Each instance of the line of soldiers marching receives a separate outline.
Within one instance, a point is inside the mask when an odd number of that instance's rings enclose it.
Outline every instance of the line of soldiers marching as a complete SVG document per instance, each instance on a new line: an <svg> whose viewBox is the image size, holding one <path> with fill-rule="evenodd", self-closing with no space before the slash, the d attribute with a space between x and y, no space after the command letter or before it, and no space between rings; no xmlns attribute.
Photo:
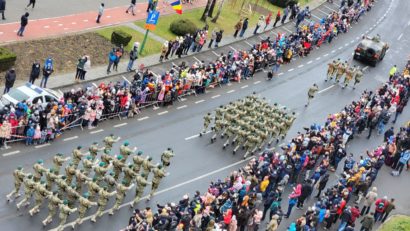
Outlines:
<svg viewBox="0 0 410 231"><path fill-rule="evenodd" d="M111 155L113 144L119 141L120 137L115 138L112 134L103 139L104 147L99 147L96 141L89 148L87 153L82 153L82 146L78 147L72 151L72 157L65 157L60 152L53 157L53 166L48 169L44 166L43 160L38 160L33 166L34 173L26 173L21 165L13 172L14 180L14 190L6 196L8 202L21 196L20 191L21 186L24 186L24 198L16 204L18 210L23 206L28 207L34 194L35 205L28 211L31 216L39 212L44 201L48 199L48 215L42 222L45 227L50 223L59 209L60 222L56 230L63 230L69 215L78 211L78 217L72 224L73 229L82 223L88 210L94 206L98 207L96 213L92 216L91 221L96 222L97 218L102 216L110 197L115 196L115 204L109 211L110 216L119 209L125 198L127 192L136 184L135 197L129 206L133 207L142 197L146 186L151 184L151 191L147 199L151 198L157 190L162 179L169 174L164 169L170 165L170 160L174 155L173 151L170 147L161 154L161 164L154 164L150 156L143 157L143 152L139 151L135 154L137 147L131 148L127 140L120 146L119 155ZM65 168L65 174L60 174L61 169L66 161L70 161ZM153 172L152 182L148 182L148 175ZM126 163L130 156L134 163ZM103 151L100 157L101 160L97 159L98 153Z"/></svg>
<svg viewBox="0 0 410 231"><path fill-rule="evenodd" d="M257 150L261 150L266 144L269 146L276 140L277 144L281 138L283 140L295 119L295 113L289 113L286 107L279 106L276 102L272 107L263 97L262 99L253 94L242 99L232 102L225 106L221 106L214 111L214 117L211 112L204 116L204 126L199 135L201 136L207 133L208 128L212 123L211 130L213 134L211 138L211 143L215 142L218 135L224 140L223 149L232 144L234 148L233 153L234 155L240 147L245 150L244 159L246 159L249 155L253 155Z"/></svg>
<svg viewBox="0 0 410 231"><path fill-rule="evenodd" d="M330 63L328 63L327 78L325 80L326 82L335 79L335 80L338 84L343 77L344 76L343 86L342 87L343 89L348 86L350 81L354 79L353 88L354 90L356 85L360 83L363 76L363 70L359 67L355 65L351 66L352 65L349 65L347 61L342 62L339 58Z"/></svg>

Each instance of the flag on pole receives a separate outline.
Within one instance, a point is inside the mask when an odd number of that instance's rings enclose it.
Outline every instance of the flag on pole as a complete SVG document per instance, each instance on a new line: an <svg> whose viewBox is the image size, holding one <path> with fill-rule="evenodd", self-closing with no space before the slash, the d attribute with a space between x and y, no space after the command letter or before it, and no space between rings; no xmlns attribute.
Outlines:
<svg viewBox="0 0 410 231"><path fill-rule="evenodd" d="M175 2L171 3L172 8L176 11L177 14L182 14L182 6L180 0L176 0Z"/></svg>

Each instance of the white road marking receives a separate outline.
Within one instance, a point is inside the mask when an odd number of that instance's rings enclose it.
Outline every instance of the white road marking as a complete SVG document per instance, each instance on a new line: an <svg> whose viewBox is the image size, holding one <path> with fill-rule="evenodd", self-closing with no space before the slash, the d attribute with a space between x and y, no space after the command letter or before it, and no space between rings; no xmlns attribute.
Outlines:
<svg viewBox="0 0 410 231"><path fill-rule="evenodd" d="M146 116L138 119L136 120L141 121L148 119L150 118L147 116Z"/></svg>
<svg viewBox="0 0 410 231"><path fill-rule="evenodd" d="M250 43L246 41L244 41L245 43L252 47L254 46Z"/></svg>
<svg viewBox="0 0 410 231"><path fill-rule="evenodd" d="M221 56L214 51L211 52L216 55L218 57L219 57Z"/></svg>
<svg viewBox="0 0 410 231"><path fill-rule="evenodd" d="M201 60L200 60L194 56L192 57L199 62L200 64L201 62Z"/></svg>
<svg viewBox="0 0 410 231"><path fill-rule="evenodd" d="M284 74L283 72L282 72L277 75L280 76Z"/></svg>
<svg viewBox="0 0 410 231"><path fill-rule="evenodd" d="M177 107L177 111L178 110L188 107L187 105L184 105Z"/></svg>
<svg viewBox="0 0 410 231"><path fill-rule="evenodd" d="M398 41L402 38L403 34L402 32L397 39Z"/></svg>
<svg viewBox="0 0 410 231"><path fill-rule="evenodd" d="M261 40L265 40L264 39L261 35L259 36L258 36Z"/></svg>
<svg viewBox="0 0 410 231"><path fill-rule="evenodd" d="M330 14L323 11L318 8L317 9L318 11L326 15L326 16Z"/></svg>
<svg viewBox="0 0 410 231"><path fill-rule="evenodd" d="M51 145L50 143L46 143L41 145L36 145L35 148L40 148L45 147Z"/></svg>
<svg viewBox="0 0 410 231"><path fill-rule="evenodd" d="M200 103L205 102L205 100L198 100L200 101L196 101L195 104L199 104Z"/></svg>
<svg viewBox="0 0 410 231"><path fill-rule="evenodd" d="M321 20L321 18L317 16L312 13L311 12L311 16L312 16L318 19L319 20Z"/></svg>
<svg viewBox="0 0 410 231"><path fill-rule="evenodd" d="M356 40L359 40L360 39L359 35L357 38L356 36Z"/></svg>
<svg viewBox="0 0 410 231"><path fill-rule="evenodd" d="M369 67L370 66L365 66L362 70L364 71L368 69Z"/></svg>
<svg viewBox="0 0 410 231"><path fill-rule="evenodd" d="M320 60L321 58L322 57L317 57L316 60Z"/></svg>
<svg viewBox="0 0 410 231"><path fill-rule="evenodd" d="M78 138L78 136L72 136L74 137L69 137L62 140L64 141L68 141L73 140Z"/></svg>
<svg viewBox="0 0 410 231"><path fill-rule="evenodd" d="M111 18L111 16L109 15L107 16L105 17L107 18Z"/></svg>
<svg viewBox="0 0 410 231"><path fill-rule="evenodd" d="M369 31L368 29L365 33L367 33L365 34L369 33Z"/></svg>
<svg viewBox="0 0 410 231"><path fill-rule="evenodd" d="M96 134L97 133L105 131L102 129L98 129L100 130L91 131L90 134Z"/></svg>
<svg viewBox="0 0 410 231"><path fill-rule="evenodd" d="M222 95L217 94L219 95L215 95L210 98L214 99L220 97Z"/></svg>
<svg viewBox="0 0 410 231"><path fill-rule="evenodd" d="M391 50L387 50L386 53L387 53Z"/></svg>
<svg viewBox="0 0 410 231"><path fill-rule="evenodd" d="M231 46L229 46L230 48L236 52L237 52L237 50Z"/></svg>
<svg viewBox="0 0 410 231"><path fill-rule="evenodd" d="M249 85L245 85L240 88L242 89L249 87L247 86Z"/></svg>
<svg viewBox="0 0 410 231"><path fill-rule="evenodd" d="M320 91L318 91L319 94L331 89L332 88L336 85L334 84Z"/></svg>
<svg viewBox="0 0 410 231"><path fill-rule="evenodd" d="M199 137L199 134L194 135L189 137L186 137L185 140L188 140L193 139ZM207 131L203 134L207 134L212 132L210 129L209 131Z"/></svg>
<svg viewBox="0 0 410 231"><path fill-rule="evenodd" d="M293 33L293 31L292 31L284 26L283 25L283 29L284 29L290 33Z"/></svg>
<svg viewBox="0 0 410 231"><path fill-rule="evenodd" d="M94 83L92 83L94 87L98 88L99 87L95 84L97 83L92 82Z"/></svg>
<svg viewBox="0 0 410 231"><path fill-rule="evenodd" d="M327 53L322 56L325 57L326 57L330 54Z"/></svg>
<svg viewBox="0 0 410 231"><path fill-rule="evenodd" d="M132 84L131 83L126 77L122 75L122 77L128 84Z"/></svg>
<svg viewBox="0 0 410 231"><path fill-rule="evenodd" d="M158 113L157 114L157 115L161 115L166 114L169 112L167 111L163 111Z"/></svg>
<svg viewBox="0 0 410 231"><path fill-rule="evenodd" d="M347 47L349 44L350 43L346 43L345 46Z"/></svg>
<svg viewBox="0 0 410 231"><path fill-rule="evenodd" d="M118 128L116 127L121 127L127 125L127 123L123 123L115 125L112 127Z"/></svg>
<svg viewBox="0 0 410 231"><path fill-rule="evenodd" d="M15 150L17 151L14 151L2 154L3 157L14 155L20 153L20 150Z"/></svg>
<svg viewBox="0 0 410 231"><path fill-rule="evenodd" d="M354 40L351 40L350 44L351 42L351 44L355 42Z"/></svg>
<svg viewBox="0 0 410 231"><path fill-rule="evenodd" d="M304 65L302 64L297 67L300 68L304 67Z"/></svg>
<svg viewBox="0 0 410 231"><path fill-rule="evenodd" d="M254 85L261 83L261 81L257 81L253 83L256 84Z"/></svg>
<svg viewBox="0 0 410 231"><path fill-rule="evenodd" d="M307 64L310 64L314 61L308 61Z"/></svg>
<svg viewBox="0 0 410 231"><path fill-rule="evenodd" d="M337 48L340 50L344 48L342 47Z"/></svg>
<svg viewBox="0 0 410 231"><path fill-rule="evenodd" d="M173 61L172 64L173 66L177 66Z"/></svg>
<svg viewBox="0 0 410 231"><path fill-rule="evenodd" d="M295 69L293 68L292 68L287 71L290 72L291 72Z"/></svg>
<svg viewBox="0 0 410 231"><path fill-rule="evenodd" d="M228 94L235 92L235 90L231 90L229 91L225 92Z"/></svg>
<svg viewBox="0 0 410 231"><path fill-rule="evenodd" d="M233 84L229 82L227 85L227 86L231 86Z"/></svg>

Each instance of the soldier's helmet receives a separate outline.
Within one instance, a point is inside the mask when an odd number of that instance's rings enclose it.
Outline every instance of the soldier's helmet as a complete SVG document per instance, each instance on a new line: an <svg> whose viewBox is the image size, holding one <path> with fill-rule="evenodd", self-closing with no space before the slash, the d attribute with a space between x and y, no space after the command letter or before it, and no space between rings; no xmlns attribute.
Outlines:
<svg viewBox="0 0 410 231"><path fill-rule="evenodd" d="M103 167L107 164L104 162L100 162L99 165L101 167Z"/></svg>
<svg viewBox="0 0 410 231"><path fill-rule="evenodd" d="M128 146L129 145L129 141L125 141L124 144L124 146Z"/></svg>
<svg viewBox="0 0 410 231"><path fill-rule="evenodd" d="M119 160L123 159L123 156L122 155L118 155L117 158Z"/></svg>
<svg viewBox="0 0 410 231"><path fill-rule="evenodd" d="M152 157L149 157L148 160L151 161L152 159Z"/></svg>
<svg viewBox="0 0 410 231"><path fill-rule="evenodd" d="M63 156L63 154L62 153L58 153L55 155L59 156Z"/></svg>
<svg viewBox="0 0 410 231"><path fill-rule="evenodd" d="M98 144L98 142L94 141L93 143L94 145Z"/></svg>
<svg viewBox="0 0 410 231"><path fill-rule="evenodd" d="M112 171L110 171L109 175L114 176L116 174Z"/></svg>
<svg viewBox="0 0 410 231"><path fill-rule="evenodd" d="M158 165L158 169L162 169L164 167L162 165Z"/></svg>
<svg viewBox="0 0 410 231"><path fill-rule="evenodd" d="M45 184L46 183L43 179L42 181L41 179L40 184Z"/></svg>
<svg viewBox="0 0 410 231"><path fill-rule="evenodd" d="M18 170L22 170L23 168L20 164L17 168Z"/></svg>
<svg viewBox="0 0 410 231"><path fill-rule="evenodd" d="M41 159L40 159L36 162L39 164L43 164L44 161Z"/></svg>
<svg viewBox="0 0 410 231"><path fill-rule="evenodd" d="M68 200L66 198L63 202L64 205L68 205Z"/></svg>
<svg viewBox="0 0 410 231"><path fill-rule="evenodd" d="M77 146L77 149L81 149L83 147L81 146Z"/></svg>
<svg viewBox="0 0 410 231"><path fill-rule="evenodd" d="M92 158L92 156L88 155L86 158L87 160L91 160Z"/></svg>
<svg viewBox="0 0 410 231"><path fill-rule="evenodd" d="M53 195L57 195L58 193L58 191L53 191Z"/></svg>
<svg viewBox="0 0 410 231"><path fill-rule="evenodd" d="M139 156L143 154L143 151L138 151L137 155L139 155Z"/></svg>
<svg viewBox="0 0 410 231"><path fill-rule="evenodd" d="M133 168L135 166L133 164L129 164L128 166L129 168Z"/></svg>
<svg viewBox="0 0 410 231"><path fill-rule="evenodd" d="M122 180L122 184L125 185L128 183L127 180Z"/></svg>
<svg viewBox="0 0 410 231"><path fill-rule="evenodd" d="M111 133L110 136L113 137L114 137L114 134Z"/></svg>
<svg viewBox="0 0 410 231"><path fill-rule="evenodd" d="M54 172L54 169L53 168L49 168L49 172L52 173Z"/></svg>
<svg viewBox="0 0 410 231"><path fill-rule="evenodd" d="M141 173L141 177L145 177L145 173Z"/></svg>
<svg viewBox="0 0 410 231"><path fill-rule="evenodd" d="M76 189L77 187L75 183L73 183L72 185L71 183L71 188Z"/></svg>
<svg viewBox="0 0 410 231"><path fill-rule="evenodd" d="M87 192L83 193L83 197L86 198L90 197L89 196L89 194L90 193Z"/></svg>
<svg viewBox="0 0 410 231"><path fill-rule="evenodd" d="M31 174L30 173L27 177L30 179L32 179L33 175Z"/></svg>
<svg viewBox="0 0 410 231"><path fill-rule="evenodd" d="M67 178L64 174L61 178L61 179L65 180Z"/></svg>
<svg viewBox="0 0 410 231"><path fill-rule="evenodd" d="M172 151L172 150L169 146L167 149L168 151Z"/></svg>

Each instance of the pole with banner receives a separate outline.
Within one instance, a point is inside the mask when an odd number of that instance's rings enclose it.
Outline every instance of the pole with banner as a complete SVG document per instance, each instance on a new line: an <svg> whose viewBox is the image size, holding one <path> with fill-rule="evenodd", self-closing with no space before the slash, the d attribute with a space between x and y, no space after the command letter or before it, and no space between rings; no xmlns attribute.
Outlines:
<svg viewBox="0 0 410 231"><path fill-rule="evenodd" d="M142 53L148 36L149 31L154 31L159 18L159 13L160 12L156 11L156 4L154 4L153 10L149 12L148 16L146 20L145 29L146 27L146 32L143 39L140 50L140 56Z"/></svg>

